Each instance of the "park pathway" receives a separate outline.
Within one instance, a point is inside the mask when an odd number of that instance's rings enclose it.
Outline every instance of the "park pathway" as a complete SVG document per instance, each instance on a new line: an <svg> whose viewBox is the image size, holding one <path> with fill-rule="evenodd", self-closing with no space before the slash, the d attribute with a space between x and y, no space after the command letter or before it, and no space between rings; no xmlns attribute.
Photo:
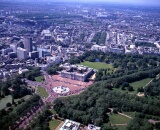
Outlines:
<svg viewBox="0 0 160 130"><path fill-rule="evenodd" d="M63 124L65 122L61 122L57 128L54 130L59 130Z"/></svg>
<svg viewBox="0 0 160 130"><path fill-rule="evenodd" d="M133 118L123 113L118 112L118 114L119 114L126 117L130 119L131 119Z"/></svg>
<svg viewBox="0 0 160 130"><path fill-rule="evenodd" d="M110 126L127 126L127 124L113 124Z"/></svg>

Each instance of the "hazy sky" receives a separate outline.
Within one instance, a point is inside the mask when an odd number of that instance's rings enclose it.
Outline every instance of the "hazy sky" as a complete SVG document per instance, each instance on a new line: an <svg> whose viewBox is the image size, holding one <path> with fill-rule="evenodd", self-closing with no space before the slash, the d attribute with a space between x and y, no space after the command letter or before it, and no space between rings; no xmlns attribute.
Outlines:
<svg viewBox="0 0 160 130"><path fill-rule="evenodd" d="M124 3L130 3L135 4L150 5L160 5L160 0L59 0L61 1L66 1L81 2L94 2L92 1L97 2L109 2ZM54 0L56 1L58 1L58 0ZM53 0L49 0L52 1L53 1Z"/></svg>
<svg viewBox="0 0 160 130"><path fill-rule="evenodd" d="M36 1L36 2L40 1L38 2L42 1L45 2L50 1L63 2L61 1L66 2L82 2L80 3L85 2L91 2L89 3L98 2L100 3L101 2L106 2L119 3L123 4L124 3L132 4L145 5L151 6L152 5L160 6L160 0L9 0L12 1L33 1L31 2ZM8 0L4 0L2 1L6 1Z"/></svg>

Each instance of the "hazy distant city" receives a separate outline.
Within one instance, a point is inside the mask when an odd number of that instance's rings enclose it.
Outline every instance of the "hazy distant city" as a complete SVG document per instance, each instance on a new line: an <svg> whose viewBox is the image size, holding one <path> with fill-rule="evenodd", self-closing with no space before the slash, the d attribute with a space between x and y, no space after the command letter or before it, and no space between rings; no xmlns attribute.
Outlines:
<svg viewBox="0 0 160 130"><path fill-rule="evenodd" d="M0 2L0 94L0 125L3 130L101 130L156 130L160 129L160 72L160 2L155 0L146 2L142 1L127 2L125 1L103 1L99 2L95 0L94 2L88 1L55 1L18 1L4 0Z"/></svg>

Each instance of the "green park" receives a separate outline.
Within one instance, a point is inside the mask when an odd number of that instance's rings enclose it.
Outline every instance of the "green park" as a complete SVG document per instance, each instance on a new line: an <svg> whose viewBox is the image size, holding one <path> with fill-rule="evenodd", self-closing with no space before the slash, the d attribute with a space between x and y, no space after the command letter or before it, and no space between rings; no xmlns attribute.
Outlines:
<svg viewBox="0 0 160 130"><path fill-rule="evenodd" d="M41 82L44 81L44 76L37 76L39 77L35 77L35 79L37 82Z"/></svg>
<svg viewBox="0 0 160 130"><path fill-rule="evenodd" d="M12 97L13 96L10 95L6 96L6 97L1 99L0 102L0 110L6 107L6 104L10 102L11 104L12 102Z"/></svg>
<svg viewBox="0 0 160 130"><path fill-rule="evenodd" d="M49 95L46 90L45 88L39 86L38 89L38 94L42 97L47 98Z"/></svg>
<svg viewBox="0 0 160 130"><path fill-rule="evenodd" d="M89 67L97 70L102 69L109 69L107 68L113 69L113 68L112 64L108 64L101 62L94 62L84 61L86 62L82 62L81 65L88 66Z"/></svg>
<svg viewBox="0 0 160 130"><path fill-rule="evenodd" d="M49 126L50 130L54 130L60 125L62 121L57 120L53 119L55 120L51 120L49 123Z"/></svg>

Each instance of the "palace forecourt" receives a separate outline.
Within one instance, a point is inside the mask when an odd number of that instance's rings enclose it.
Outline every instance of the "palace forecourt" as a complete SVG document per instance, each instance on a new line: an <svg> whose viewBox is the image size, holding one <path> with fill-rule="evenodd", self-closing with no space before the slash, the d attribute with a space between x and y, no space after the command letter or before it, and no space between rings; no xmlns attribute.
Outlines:
<svg viewBox="0 0 160 130"><path fill-rule="evenodd" d="M56 75L50 76L46 76L46 80L45 87L47 90L50 96L50 101L54 100L55 99L60 96L67 96L81 93L83 91L89 86L94 83L93 82L92 80L91 82L89 78L94 74L94 71L92 70L94 69L83 66L76 65L78 66L74 66L67 64L65 64L62 68L64 69ZM64 71L66 75L64 77ZM80 78L79 76L80 74ZM85 82L86 81L88 82Z"/></svg>

